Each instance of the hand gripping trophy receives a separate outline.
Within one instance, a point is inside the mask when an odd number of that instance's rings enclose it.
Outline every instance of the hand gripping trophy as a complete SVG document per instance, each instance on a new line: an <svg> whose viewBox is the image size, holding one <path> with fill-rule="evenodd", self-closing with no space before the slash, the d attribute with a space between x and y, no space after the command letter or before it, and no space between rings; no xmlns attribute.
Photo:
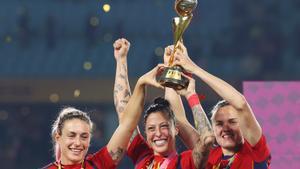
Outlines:
<svg viewBox="0 0 300 169"><path fill-rule="evenodd" d="M178 49L178 42L182 40L182 36L184 32L188 26L193 16L192 11L196 8L197 4L197 0L176 0L175 3L175 10L179 17L177 17L173 18L172 27L173 25L174 43L174 48L172 52L171 56L169 60L168 67L164 69L163 73L158 77L158 81L161 85L179 90L187 87L188 85L188 79L181 75L182 71L184 74L184 69L181 67L177 65L173 65L175 51Z"/></svg>

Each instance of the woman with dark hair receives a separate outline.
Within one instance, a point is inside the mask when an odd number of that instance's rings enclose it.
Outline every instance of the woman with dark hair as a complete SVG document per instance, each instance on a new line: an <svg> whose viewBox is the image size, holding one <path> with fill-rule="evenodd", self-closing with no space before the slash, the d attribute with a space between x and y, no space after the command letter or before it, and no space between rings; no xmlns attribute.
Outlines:
<svg viewBox="0 0 300 169"><path fill-rule="evenodd" d="M146 139L145 141L137 128L131 138L127 153L132 159L137 169L144 168L160 168L169 169L182 168L187 169L202 168L206 165L209 149L213 139L212 134L208 120L203 112L197 111L196 113L203 118L207 122L201 123L207 128L200 136L197 132L189 123L185 117L184 110L181 105L174 103L174 101L178 102L179 96L173 89L166 89L166 97L173 101L171 104L166 100L162 98L156 98L146 111L144 120ZM114 51L116 62L116 74L114 94L114 98L116 109L118 113L120 122L127 116L123 110L127 103L130 96L130 89L128 80L127 65L127 55L130 44L126 39L118 39L114 44ZM175 145L175 137L178 133L182 135L184 141L191 150L186 151L180 154L177 153ZM195 93L195 81L191 78L189 78L190 84L188 88L179 93L188 98ZM169 52L165 52L165 56L170 54ZM175 111L176 119L173 111Z"/></svg>
<svg viewBox="0 0 300 169"><path fill-rule="evenodd" d="M196 144L193 150L188 150L178 154L176 150L175 137L178 133L178 129L176 124L176 120L173 112L170 108L170 105L168 101L162 98L155 98L154 103L149 106L145 113L144 120L146 140L139 134L136 136L129 146L127 154L130 156L135 164L136 168L154 168L152 169L165 168L171 169L180 168L190 169L197 168L203 168L206 163L205 154L207 154L210 147L210 143L208 138L204 144L204 139L199 139L198 144Z"/></svg>
<svg viewBox="0 0 300 169"><path fill-rule="evenodd" d="M150 85L155 87L162 88L156 81L155 76L160 66L158 66L138 79L133 94L128 103L124 111L126 114L115 131L107 145L94 154L87 155L87 152L90 145L91 136L93 125L89 117L86 113L74 108L69 107L62 110L59 114L52 127L52 134L55 150L56 161L43 168L50 169L90 169L94 168L103 169L114 169L122 158L131 136L140 118L143 109L146 85Z"/></svg>

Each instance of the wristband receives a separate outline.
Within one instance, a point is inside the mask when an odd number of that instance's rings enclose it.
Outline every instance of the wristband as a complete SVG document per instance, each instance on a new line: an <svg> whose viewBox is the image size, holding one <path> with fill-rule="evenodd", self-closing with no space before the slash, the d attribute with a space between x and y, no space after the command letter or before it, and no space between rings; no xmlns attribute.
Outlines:
<svg viewBox="0 0 300 169"><path fill-rule="evenodd" d="M200 104L200 102L197 94L195 94L197 93L193 94L190 96L189 97L187 100L188 100L189 105L191 108L198 104Z"/></svg>

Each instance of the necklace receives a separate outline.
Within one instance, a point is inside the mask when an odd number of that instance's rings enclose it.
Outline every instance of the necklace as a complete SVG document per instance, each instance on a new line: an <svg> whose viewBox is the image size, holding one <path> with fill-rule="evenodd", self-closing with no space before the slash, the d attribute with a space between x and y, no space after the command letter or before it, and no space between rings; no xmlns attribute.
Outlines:
<svg viewBox="0 0 300 169"><path fill-rule="evenodd" d="M217 166L216 165L215 169L219 169L221 167L225 169L230 169L231 166L233 162L236 157L236 154L233 155L233 156L226 160L227 161L228 161L226 165L227 166L221 166L222 160L221 160Z"/></svg>

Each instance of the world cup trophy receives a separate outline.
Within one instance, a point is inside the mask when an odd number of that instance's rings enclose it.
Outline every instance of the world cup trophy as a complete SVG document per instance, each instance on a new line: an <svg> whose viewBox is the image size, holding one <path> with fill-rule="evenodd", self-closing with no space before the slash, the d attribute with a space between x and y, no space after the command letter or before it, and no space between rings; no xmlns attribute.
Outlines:
<svg viewBox="0 0 300 169"><path fill-rule="evenodd" d="M182 67L177 65L173 65L175 52L179 49L179 41L183 42L182 37L184 32L188 26L193 16L192 12L196 8L197 4L197 0L176 0L175 3L175 9L176 13L180 16L174 18L172 23L173 29L174 43L173 41L174 46L173 50L168 62L168 67L165 68L161 75L158 76L158 82L163 86L173 88L176 90L180 90L187 87L189 82L187 78L181 75L185 72Z"/></svg>

